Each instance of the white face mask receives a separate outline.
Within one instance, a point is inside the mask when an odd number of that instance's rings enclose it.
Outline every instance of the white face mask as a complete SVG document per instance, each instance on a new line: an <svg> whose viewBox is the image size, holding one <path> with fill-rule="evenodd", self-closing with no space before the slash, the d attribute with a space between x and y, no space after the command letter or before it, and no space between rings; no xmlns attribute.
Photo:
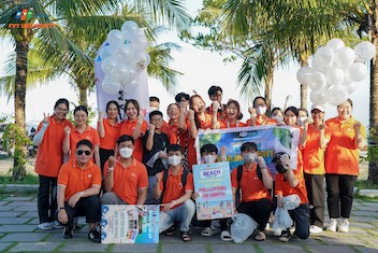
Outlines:
<svg viewBox="0 0 378 253"><path fill-rule="evenodd" d="M204 163L206 164L215 163L217 159L217 156L211 155L207 155L203 157Z"/></svg>
<svg viewBox="0 0 378 253"><path fill-rule="evenodd" d="M119 152L120 156L124 158L128 158L131 157L132 153L133 155L133 149L126 147L124 147L120 149Z"/></svg>
<svg viewBox="0 0 378 253"><path fill-rule="evenodd" d="M243 153L243 158L246 163L250 163L256 160L257 156L257 154L255 153L245 153L244 155Z"/></svg>
<svg viewBox="0 0 378 253"><path fill-rule="evenodd" d="M168 163L173 166L176 166L180 164L181 162L181 156L173 155L174 156L169 156L168 159Z"/></svg>
<svg viewBox="0 0 378 253"><path fill-rule="evenodd" d="M299 117L298 120L298 125L299 125L303 126L307 120L307 117Z"/></svg>
<svg viewBox="0 0 378 253"><path fill-rule="evenodd" d="M283 122L283 118L277 115L275 116L274 116L271 118L276 120L278 124L281 124Z"/></svg>
<svg viewBox="0 0 378 253"><path fill-rule="evenodd" d="M266 112L266 107L264 106L258 106L256 109L257 114L260 115L264 115Z"/></svg>

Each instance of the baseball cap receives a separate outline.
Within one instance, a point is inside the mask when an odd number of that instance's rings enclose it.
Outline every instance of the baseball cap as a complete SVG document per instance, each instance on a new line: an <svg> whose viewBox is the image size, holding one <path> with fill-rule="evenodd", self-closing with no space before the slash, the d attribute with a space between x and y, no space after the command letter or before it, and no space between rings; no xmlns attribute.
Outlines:
<svg viewBox="0 0 378 253"><path fill-rule="evenodd" d="M311 112L316 109L322 112L325 112L325 107L324 106L319 104L317 105L318 104L313 104L311 108Z"/></svg>

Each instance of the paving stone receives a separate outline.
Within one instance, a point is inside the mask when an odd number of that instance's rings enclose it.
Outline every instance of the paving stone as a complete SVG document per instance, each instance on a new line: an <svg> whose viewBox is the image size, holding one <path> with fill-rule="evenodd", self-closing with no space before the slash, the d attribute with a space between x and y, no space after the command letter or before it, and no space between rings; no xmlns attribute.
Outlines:
<svg viewBox="0 0 378 253"><path fill-rule="evenodd" d="M36 229L36 226L34 225L3 225L1 226L0 227L0 232L30 232Z"/></svg>
<svg viewBox="0 0 378 253"><path fill-rule="evenodd" d="M357 238L353 237L346 237L336 238L326 237L322 237L321 240L328 245L333 245L331 246L338 245L354 245L365 246L366 244L365 242ZM339 251L345 253L347 252Z"/></svg>
<svg viewBox="0 0 378 253"><path fill-rule="evenodd" d="M0 212L3 211L9 211L14 209L16 207L12 206L0 206Z"/></svg>
<svg viewBox="0 0 378 253"><path fill-rule="evenodd" d="M258 247L262 252L271 252L290 253L302 253L304 252L304 248L300 245L293 245L291 239L289 243L279 242L275 243L274 246L271 244L259 244Z"/></svg>
<svg viewBox="0 0 378 253"><path fill-rule="evenodd" d="M23 224L29 220L31 219L29 218L0 218L0 223L1 225L14 224Z"/></svg>
<svg viewBox="0 0 378 253"><path fill-rule="evenodd" d="M46 234L40 233L11 233L0 239L1 242L33 242L44 240L42 239L46 237Z"/></svg>
<svg viewBox="0 0 378 253"><path fill-rule="evenodd" d="M354 228L368 228L373 229L376 227L373 225L368 223L356 222L350 222L350 228L351 232Z"/></svg>
<svg viewBox="0 0 378 253"><path fill-rule="evenodd" d="M357 216L361 216L376 217L378 216L378 214L377 210L375 211L352 211L352 216L356 215Z"/></svg>
<svg viewBox="0 0 378 253"><path fill-rule="evenodd" d="M36 197L31 196L29 197L8 197L3 199L3 201L30 201L34 199Z"/></svg>
<svg viewBox="0 0 378 253"><path fill-rule="evenodd" d="M157 252L158 246L158 244L116 244L113 249L112 252L133 252L137 253L141 252L145 253L149 252L153 253ZM177 253L177 249L176 247L176 251Z"/></svg>
<svg viewBox="0 0 378 253"><path fill-rule="evenodd" d="M371 211L375 212L373 211L377 212L377 210L378 210L376 206L361 206L357 209L360 211Z"/></svg>
<svg viewBox="0 0 378 253"><path fill-rule="evenodd" d="M363 206L374 207L375 207L377 211L378 209L378 202L362 202L363 204Z"/></svg>
<svg viewBox="0 0 378 253"><path fill-rule="evenodd" d="M19 211L32 212L36 212L38 211L38 207L36 205L30 206L32 205L27 205L25 206L17 207L17 209L15 210Z"/></svg>
<svg viewBox="0 0 378 253"><path fill-rule="evenodd" d="M376 249L377 247L378 249L378 238L369 238L368 243L374 245Z"/></svg>
<svg viewBox="0 0 378 253"><path fill-rule="evenodd" d="M378 190L374 189L360 189L358 193L359 196L371 197L372 198L378 197Z"/></svg>
<svg viewBox="0 0 378 253"><path fill-rule="evenodd" d="M0 252L4 252L2 251L13 243L8 242L10 243L5 243L1 242L0 245Z"/></svg>
<svg viewBox="0 0 378 253"><path fill-rule="evenodd" d="M237 244L221 245L213 244L211 245L212 251L214 253L235 252L246 252L251 253L258 252L254 246L252 245L254 244L247 245L243 243L244 244ZM263 243L265 243L264 241Z"/></svg>
<svg viewBox="0 0 378 253"><path fill-rule="evenodd" d="M19 243L8 252L54 252L54 249L58 247L60 243L48 242L30 242L26 243L20 242L22 243Z"/></svg>
<svg viewBox="0 0 378 253"><path fill-rule="evenodd" d="M27 217L31 218L38 217L38 212L34 211L36 212L27 212L20 216L21 217Z"/></svg>
<svg viewBox="0 0 378 253"><path fill-rule="evenodd" d="M5 206L11 206L15 208L18 208L28 206L37 206L37 203L33 201L23 201L17 202L19 201L16 201L12 202Z"/></svg>
<svg viewBox="0 0 378 253"><path fill-rule="evenodd" d="M73 242L71 238L70 240L65 239L61 239L64 240L65 244L61 249L62 252L105 252L105 251L108 246L109 245L104 244L94 243L90 241L86 238L84 240L84 238L79 241Z"/></svg>
<svg viewBox="0 0 378 253"><path fill-rule="evenodd" d="M339 246L335 244L333 244L332 247L328 246L311 246L310 249L313 252L319 252L336 253L341 253L339 252L346 253L355 253L355 249L354 251L351 247L345 246Z"/></svg>
<svg viewBox="0 0 378 253"><path fill-rule="evenodd" d="M355 216L351 216L350 219L350 221L366 222L370 222L376 219L372 217Z"/></svg>
<svg viewBox="0 0 378 253"><path fill-rule="evenodd" d="M205 244L195 244L192 242L187 243L184 245L183 246L183 242L179 243L172 243L170 244L164 243L162 247L162 252L167 253L177 253L178 251L181 253L194 253L192 252L199 253L204 253L208 252L206 250L207 245Z"/></svg>
<svg viewBox="0 0 378 253"><path fill-rule="evenodd" d="M29 220L31 219L30 223L29 221L28 223L29 224L38 225L39 223L39 218L26 218Z"/></svg>
<svg viewBox="0 0 378 253"><path fill-rule="evenodd" d="M5 217L16 217L24 213L22 212L15 211L12 211L8 212L0 212L0 217L4 218Z"/></svg>
<svg viewBox="0 0 378 253"><path fill-rule="evenodd" d="M378 251L378 250L374 248L370 248L366 246L367 247L361 247L358 246L354 248L356 249L360 252L367 253L377 253Z"/></svg>

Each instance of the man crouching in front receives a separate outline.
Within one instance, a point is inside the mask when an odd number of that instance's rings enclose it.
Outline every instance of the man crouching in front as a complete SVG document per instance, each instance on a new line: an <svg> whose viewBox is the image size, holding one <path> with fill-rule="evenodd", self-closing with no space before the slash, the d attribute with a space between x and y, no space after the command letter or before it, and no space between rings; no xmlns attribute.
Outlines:
<svg viewBox="0 0 378 253"><path fill-rule="evenodd" d="M66 163L61 167L58 179L58 190L57 194L58 210L58 221L65 226L64 233L63 231L64 238L69 239L73 237L73 219L77 216L86 216L86 221L89 225L88 239L94 242L101 243L101 235L96 229L96 225L100 218L100 201L98 197L101 185L101 172L100 168L90 161L93 154L92 148L93 146L91 142L87 140L82 140L77 143L76 149L75 159Z"/></svg>

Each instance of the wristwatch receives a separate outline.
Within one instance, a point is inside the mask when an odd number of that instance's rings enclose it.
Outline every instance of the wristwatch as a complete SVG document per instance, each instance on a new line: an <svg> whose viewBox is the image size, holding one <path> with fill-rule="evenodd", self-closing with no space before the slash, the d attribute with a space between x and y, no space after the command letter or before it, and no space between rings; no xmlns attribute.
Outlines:
<svg viewBox="0 0 378 253"><path fill-rule="evenodd" d="M58 213L60 210L64 210L66 208L64 207L58 207Z"/></svg>

